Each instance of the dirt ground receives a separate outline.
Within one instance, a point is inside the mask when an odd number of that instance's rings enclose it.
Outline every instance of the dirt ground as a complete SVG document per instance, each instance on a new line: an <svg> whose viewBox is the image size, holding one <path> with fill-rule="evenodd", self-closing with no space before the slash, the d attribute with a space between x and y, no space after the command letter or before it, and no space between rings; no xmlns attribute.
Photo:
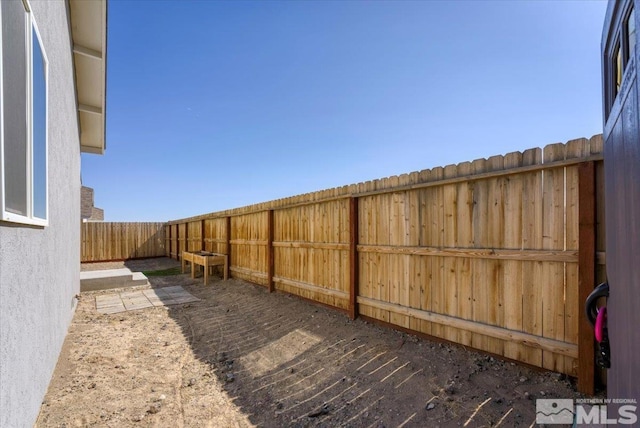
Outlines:
<svg viewBox="0 0 640 428"><path fill-rule="evenodd" d="M113 291L83 292L36 425L40 427L248 427L365 427L534 426L536 398L579 398L572 380L556 374L531 369L456 346L430 341L359 320L351 321L343 314L282 293L269 294L265 288L235 279L223 281L216 277L208 286L188 274L150 278L152 288L179 285L198 298L198 302L105 315L96 313L95 296ZM153 270L177 266L177 262L167 259L126 262L132 270ZM122 267L114 263L83 265L84 270Z"/></svg>

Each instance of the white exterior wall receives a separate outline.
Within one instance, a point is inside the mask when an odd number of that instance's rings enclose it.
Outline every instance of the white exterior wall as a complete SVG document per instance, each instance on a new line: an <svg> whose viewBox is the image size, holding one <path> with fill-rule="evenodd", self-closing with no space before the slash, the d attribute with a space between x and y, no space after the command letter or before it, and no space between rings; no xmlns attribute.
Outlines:
<svg viewBox="0 0 640 428"><path fill-rule="evenodd" d="M30 5L42 37L42 42L49 61L49 83L48 106L49 121L48 138L49 226L42 228L0 222L0 427L32 427L36 419L54 369L76 305L75 295L79 293L80 247L80 151L68 9L65 1L32 1Z"/></svg>

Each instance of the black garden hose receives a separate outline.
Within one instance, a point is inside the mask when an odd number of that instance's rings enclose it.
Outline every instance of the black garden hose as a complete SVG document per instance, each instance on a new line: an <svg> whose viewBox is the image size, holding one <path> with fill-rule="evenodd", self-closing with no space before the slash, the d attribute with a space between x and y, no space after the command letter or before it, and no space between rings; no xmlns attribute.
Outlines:
<svg viewBox="0 0 640 428"><path fill-rule="evenodd" d="M608 282L604 282L596 287L590 294L587 298L585 304L585 309L587 317L591 324L595 327L595 323L598 312L596 305L599 298L602 297L608 298L609 294L609 286Z"/></svg>

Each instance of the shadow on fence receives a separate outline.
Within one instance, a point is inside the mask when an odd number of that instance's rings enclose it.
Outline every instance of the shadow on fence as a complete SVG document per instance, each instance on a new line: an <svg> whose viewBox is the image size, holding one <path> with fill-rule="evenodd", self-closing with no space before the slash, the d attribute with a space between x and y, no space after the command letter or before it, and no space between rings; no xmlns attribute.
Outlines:
<svg viewBox="0 0 640 428"><path fill-rule="evenodd" d="M151 223L96 222L86 222L81 224L82 235L81 254L81 262L94 262L124 260L140 258L160 257L165 255L164 242L164 223L159 222Z"/></svg>

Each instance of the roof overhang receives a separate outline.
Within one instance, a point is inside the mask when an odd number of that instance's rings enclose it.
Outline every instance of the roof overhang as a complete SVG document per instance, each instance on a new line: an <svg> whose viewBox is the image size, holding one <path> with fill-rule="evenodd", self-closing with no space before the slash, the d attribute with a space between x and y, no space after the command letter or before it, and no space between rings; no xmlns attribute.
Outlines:
<svg viewBox="0 0 640 428"><path fill-rule="evenodd" d="M106 147L105 129L106 117L106 65L107 43L107 0L68 0L69 5L71 33L73 48L76 93L80 131L80 139L81 151L87 153L103 154Z"/></svg>

